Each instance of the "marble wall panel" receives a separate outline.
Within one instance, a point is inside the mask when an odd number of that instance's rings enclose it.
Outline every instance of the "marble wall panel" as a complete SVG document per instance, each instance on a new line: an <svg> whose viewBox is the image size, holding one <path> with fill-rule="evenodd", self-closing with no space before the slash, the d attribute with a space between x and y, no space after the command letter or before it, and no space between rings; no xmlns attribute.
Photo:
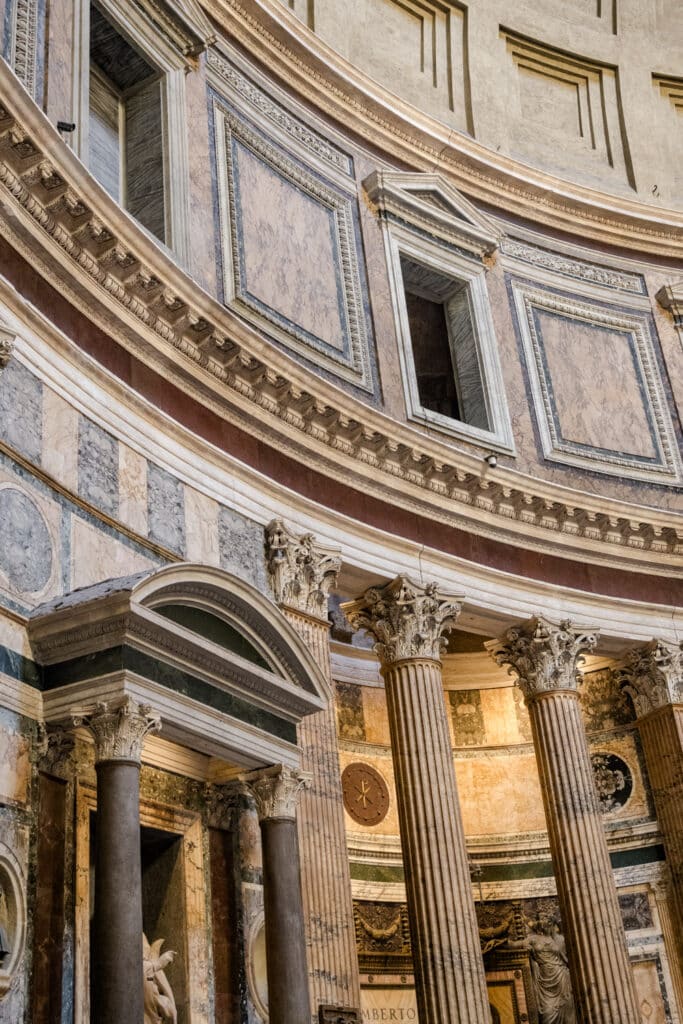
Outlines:
<svg viewBox="0 0 683 1024"><path fill-rule="evenodd" d="M365 728L365 739L370 743L389 746L391 742L385 693L383 688L369 687L362 687Z"/></svg>
<svg viewBox="0 0 683 1024"><path fill-rule="evenodd" d="M219 565L218 520L219 507L217 502L205 495L191 488L185 488L186 541L186 557L188 561L211 565Z"/></svg>
<svg viewBox="0 0 683 1024"><path fill-rule="evenodd" d="M75 408L49 387L43 387L43 414L46 427L44 432L41 459L41 466L61 484L75 493L78 489L78 469L79 441L78 437L79 415Z"/></svg>
<svg viewBox="0 0 683 1024"><path fill-rule="evenodd" d="M0 593L11 603L32 606L59 592L61 563L60 550L61 508L45 493L18 476L0 469Z"/></svg>
<svg viewBox="0 0 683 1024"><path fill-rule="evenodd" d="M595 780L602 811L606 822L652 818L652 810L642 774L637 740L632 732L608 737L601 736L592 740L589 745Z"/></svg>
<svg viewBox="0 0 683 1024"><path fill-rule="evenodd" d="M464 691L448 691L447 696L450 709L454 743L456 747L485 745L487 740L480 690L466 690Z"/></svg>
<svg viewBox="0 0 683 1024"><path fill-rule="evenodd" d="M27 802L31 771L29 739L17 730L11 721L14 717L0 709L0 803L7 803L22 806Z"/></svg>
<svg viewBox="0 0 683 1024"><path fill-rule="evenodd" d="M374 341L360 235L359 211L355 188L336 173L327 178L315 166L303 164L301 152L312 133L289 114L277 118L278 135L286 123L291 152L270 141L271 124L266 122L274 103L265 96L255 125L215 98L216 153L222 233L224 300L262 327L273 338L317 368L366 392L376 392ZM246 87L238 69L220 57L220 76L231 85L232 100L253 115L254 82ZM314 164L337 152L321 140L311 155Z"/></svg>
<svg viewBox="0 0 683 1024"><path fill-rule="evenodd" d="M118 515L119 492L119 461L118 442L111 434L86 417L80 415L78 435L78 489L82 497L96 508L114 517Z"/></svg>
<svg viewBox="0 0 683 1024"><path fill-rule="evenodd" d="M16 359L12 359L4 371L0 391L0 437L11 447L35 464L39 464L43 443L43 384L35 375Z"/></svg>
<svg viewBox="0 0 683 1024"><path fill-rule="evenodd" d="M669 406L668 395L659 367L659 344L650 315L639 310L584 301L550 289L542 290L516 280L511 284L543 457L549 460L621 477L673 485L683 480L680 451Z"/></svg>
<svg viewBox="0 0 683 1024"><path fill-rule="evenodd" d="M180 481L169 473L153 463L149 463L147 479L148 487L148 526L150 539L182 555L185 551L186 526L183 487Z"/></svg>
<svg viewBox="0 0 683 1024"><path fill-rule="evenodd" d="M384 756L370 751L361 753L342 750L340 752L340 766L342 773L348 764L362 762L371 766L382 776L388 788L390 800L387 814L378 824L366 827L357 823L345 812L345 817L347 832L358 834L363 833L375 836L396 836L399 832L398 811L396 798L393 766L389 750Z"/></svg>
<svg viewBox="0 0 683 1024"><path fill-rule="evenodd" d="M502 687L493 689L483 689L479 691L483 718L485 727L486 743L493 746L504 746L527 741L527 737L520 732L515 694L516 687Z"/></svg>
<svg viewBox="0 0 683 1024"><path fill-rule="evenodd" d="M119 465L118 469L119 491L118 501L120 521L143 536L147 534L148 504L147 497L147 460L140 454L124 444L119 444Z"/></svg>
<svg viewBox="0 0 683 1024"><path fill-rule="evenodd" d="M542 798L535 757L532 751L524 754L516 753L478 756L474 758L456 757L455 768L466 835L480 836L545 830L545 821Z"/></svg>
<svg viewBox="0 0 683 1024"><path fill-rule="evenodd" d="M671 1017L667 1010L666 997L659 958L651 958L633 964L637 995L642 1020L650 1024L669 1024Z"/></svg>
<svg viewBox="0 0 683 1024"><path fill-rule="evenodd" d="M72 555L70 589L87 586L105 579L121 577L158 566L158 560L144 555L140 549L135 546L117 538L115 534L104 531L97 526L74 514L71 518L70 540Z"/></svg>
<svg viewBox="0 0 683 1024"><path fill-rule="evenodd" d="M590 673L584 673L582 684L579 691L582 711L587 731L602 731L616 729L629 725L635 720L635 714L631 703L619 686L614 672L608 669Z"/></svg>
<svg viewBox="0 0 683 1024"><path fill-rule="evenodd" d="M363 688L353 683L336 683L336 703L338 735L341 740L366 740L366 735L363 702Z"/></svg>
<svg viewBox="0 0 683 1024"><path fill-rule="evenodd" d="M218 539L220 566L224 569L235 574L251 583L262 592L270 596L270 589L266 573L263 528L260 524L225 506L221 506L218 512Z"/></svg>

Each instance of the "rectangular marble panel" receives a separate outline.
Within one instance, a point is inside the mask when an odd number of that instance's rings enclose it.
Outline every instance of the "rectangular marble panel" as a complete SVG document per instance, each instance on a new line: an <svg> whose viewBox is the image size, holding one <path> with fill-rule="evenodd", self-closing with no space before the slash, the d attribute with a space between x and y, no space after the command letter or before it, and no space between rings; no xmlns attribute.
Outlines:
<svg viewBox="0 0 683 1024"><path fill-rule="evenodd" d="M650 1024L669 1024L671 1018L667 1012L663 996L663 980L661 976L661 970L658 959L653 958L634 963L633 968L638 1002L642 1020Z"/></svg>
<svg viewBox="0 0 683 1024"><path fill-rule="evenodd" d="M78 455L79 451L78 436L79 415L76 409L50 388L43 387L43 411L47 429L44 433L41 462L44 469L65 487L75 492L78 488Z"/></svg>
<svg viewBox="0 0 683 1024"><path fill-rule="evenodd" d="M217 502L205 495L189 487L185 491L186 539L186 557L188 561L213 565L219 565L218 520L219 507Z"/></svg>
<svg viewBox="0 0 683 1024"><path fill-rule="evenodd" d="M158 563L152 558L148 558L133 546L118 539L110 533L75 515L71 516L71 544L72 554L71 577L71 589L87 586L105 579L121 577L152 568Z"/></svg>
<svg viewBox="0 0 683 1024"><path fill-rule="evenodd" d="M21 805L26 804L31 771L29 755L29 743L26 737L0 723L0 803L9 803Z"/></svg>
<svg viewBox="0 0 683 1024"><path fill-rule="evenodd" d="M113 517L117 517L119 484L118 476L119 466L118 441L112 435L88 418L79 416L79 439L78 482L80 495L97 509Z"/></svg>
<svg viewBox="0 0 683 1024"><path fill-rule="evenodd" d="M43 396L43 386L41 381L17 359L13 357L3 372L0 390L0 437L8 444L35 464L39 464L42 450L43 416L42 400Z"/></svg>
<svg viewBox="0 0 683 1024"><path fill-rule="evenodd" d="M657 454L653 439L653 424L631 335L629 331L619 331L545 311L538 311L537 316L538 329L542 337L550 384L554 397L559 434L568 442L653 459Z"/></svg>
<svg viewBox="0 0 683 1024"><path fill-rule="evenodd" d="M270 594L266 573L265 563L264 534L263 527L258 523L225 506L221 506L218 513L218 537L220 566L224 569L246 579L264 593Z"/></svg>
<svg viewBox="0 0 683 1024"><path fill-rule="evenodd" d="M147 460L141 455L126 445L119 443L119 519L127 526L142 535L147 535Z"/></svg>
<svg viewBox="0 0 683 1024"><path fill-rule="evenodd" d="M183 487L179 480L153 463L148 463L148 518L149 538L161 545L181 554L185 553L185 534L186 530Z"/></svg>

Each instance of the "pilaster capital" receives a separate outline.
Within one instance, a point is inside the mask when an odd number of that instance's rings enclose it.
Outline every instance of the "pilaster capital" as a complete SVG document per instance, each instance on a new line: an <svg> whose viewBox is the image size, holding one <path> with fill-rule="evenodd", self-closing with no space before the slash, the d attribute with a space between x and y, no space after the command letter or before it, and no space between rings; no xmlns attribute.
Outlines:
<svg viewBox="0 0 683 1024"><path fill-rule="evenodd" d="M298 799L302 790L310 785L313 774L279 764L247 774L240 778L248 787L256 802L258 816L260 822L276 819L295 819Z"/></svg>
<svg viewBox="0 0 683 1024"><path fill-rule="evenodd" d="M160 716L149 705L136 703L129 695L120 700L107 702L99 702L92 707L81 710L73 715L73 726L84 726L92 733L95 743L95 764L110 761L127 761L140 762L144 739L147 734L159 732L161 728Z"/></svg>
<svg viewBox="0 0 683 1024"><path fill-rule="evenodd" d="M36 747L36 753L37 765L40 771L62 778L67 778L74 773L76 767L74 762L75 746L75 739L71 730L58 727L47 728L42 722L39 726Z"/></svg>
<svg viewBox="0 0 683 1024"><path fill-rule="evenodd" d="M317 544L312 534L294 535L281 520L275 519L266 528L266 554L273 592L278 603L327 622L327 604L329 592L336 584L341 564L341 556L339 551Z"/></svg>
<svg viewBox="0 0 683 1024"><path fill-rule="evenodd" d="M13 353L15 340L15 334L0 325L0 373L7 366Z"/></svg>
<svg viewBox="0 0 683 1024"><path fill-rule="evenodd" d="M622 663L616 670L617 677L623 689L631 698L638 718L671 704L683 703L683 651L680 645L658 639L654 639L643 646L630 651Z"/></svg>
<svg viewBox="0 0 683 1024"><path fill-rule="evenodd" d="M374 649L384 668L405 659L424 659L439 660L446 643L446 635L454 627L461 610L461 598L440 592L436 583L416 584L403 574L384 586L369 588L360 599L342 604L342 610L354 629L365 628L375 639Z"/></svg>
<svg viewBox="0 0 683 1024"><path fill-rule="evenodd" d="M580 676L577 666L583 662L583 654L594 649L598 638L598 631L575 628L570 621L564 621L557 625L541 616L534 616L522 624L508 629L502 638L485 643L486 648L499 665L506 665L517 674L519 685L526 699L530 700L544 693L558 690L577 691Z"/></svg>

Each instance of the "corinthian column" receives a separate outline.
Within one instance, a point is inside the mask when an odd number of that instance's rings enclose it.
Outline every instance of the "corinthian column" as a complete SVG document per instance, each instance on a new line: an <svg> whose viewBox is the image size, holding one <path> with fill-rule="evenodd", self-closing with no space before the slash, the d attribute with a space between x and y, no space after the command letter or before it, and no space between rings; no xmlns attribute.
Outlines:
<svg viewBox="0 0 683 1024"><path fill-rule="evenodd" d="M270 1024L306 1024L311 1019L305 937L303 905L301 893L299 851L296 823L296 804L299 793L309 781L308 774L277 765L242 777L255 798L261 827L269 1020Z"/></svg>
<svg viewBox="0 0 683 1024"><path fill-rule="evenodd" d="M515 671L529 709L555 875L566 940L573 991L581 1024L637 1024L640 1020L626 943L578 698L579 665L583 652L593 650L597 640L596 634L573 628L567 621L558 626L538 616L508 631L502 639L486 645L498 664L510 666Z"/></svg>
<svg viewBox="0 0 683 1024"><path fill-rule="evenodd" d="M439 594L435 583L421 587L402 575L382 588L370 588L361 599L341 606L352 626L366 628L374 637L386 691L415 972L418 1013L421 1024L490 1024L490 1013L452 755L442 682L441 657L445 634L454 626L461 605L450 596Z"/></svg>
<svg viewBox="0 0 683 1024"><path fill-rule="evenodd" d="M92 1020L100 1024L143 1024L142 904L139 809L139 776L142 747L145 736L160 729L160 718L146 705L138 705L129 696L120 701L99 704L74 716L74 725L85 725L94 737L97 780L97 821L94 912L91 948L91 973L93 1000Z"/></svg>
<svg viewBox="0 0 683 1024"><path fill-rule="evenodd" d="M671 877L674 914L677 919L678 953L683 964L683 653L680 646L660 640L654 640L644 646L631 652L618 672L626 691L631 697L635 708L640 736Z"/></svg>
<svg viewBox="0 0 683 1024"><path fill-rule="evenodd" d="M310 995L315 1017L319 1004L360 1007L360 991L349 865L347 852L334 703L331 698L325 709L303 719L298 728L302 769L311 775L310 785L302 792L297 817L301 858L303 899L309 962ZM283 612L303 639L332 686L329 655L328 595L336 582L341 563L339 553L317 545L311 535L295 536L277 519L266 530L267 560L274 594Z"/></svg>

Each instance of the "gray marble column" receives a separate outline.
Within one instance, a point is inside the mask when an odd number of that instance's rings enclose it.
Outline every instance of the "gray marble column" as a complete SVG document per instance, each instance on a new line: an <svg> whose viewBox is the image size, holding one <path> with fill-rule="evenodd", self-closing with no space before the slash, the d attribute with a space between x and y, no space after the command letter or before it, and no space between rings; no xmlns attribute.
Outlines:
<svg viewBox="0 0 683 1024"><path fill-rule="evenodd" d="M270 1024L308 1024L311 1018L304 915L301 888L299 849L296 821L296 804L299 793L309 780L308 774L278 765L242 777L255 798L261 827L269 1019Z"/></svg>
<svg viewBox="0 0 683 1024"><path fill-rule="evenodd" d="M498 664L507 665L515 671L529 709L551 851L567 947L569 965L578 1018L581 1024L638 1024L640 1017L628 952L578 697L579 665L583 652L593 650L597 640L596 633L577 629L567 622L556 625L541 617L536 617L507 631L503 638L486 645Z"/></svg>
<svg viewBox="0 0 683 1024"><path fill-rule="evenodd" d="M623 686L632 699L636 712L638 727L671 877L671 892L679 961L683 966L683 652L680 645L659 640L653 641L629 653L618 673Z"/></svg>
<svg viewBox="0 0 683 1024"><path fill-rule="evenodd" d="M92 990L92 1021L98 1024L143 1024L142 897L141 882L139 795L140 761L144 736L160 729L160 719L148 706L137 704L128 697L119 702L103 703L74 716L74 724L87 726L94 738L97 781L97 818L94 911L90 963Z"/></svg>
<svg viewBox="0 0 683 1024"><path fill-rule="evenodd" d="M460 604L450 596L440 594L435 584L419 586L402 575L382 588L371 588L358 600L341 606L354 628L365 627L374 637L386 691L414 964L419 1021L423 1024L490 1024L490 1012L456 781L442 682L441 657L445 633L451 629L459 614Z"/></svg>
<svg viewBox="0 0 683 1024"><path fill-rule="evenodd" d="M302 793L297 815L302 873L302 889L309 955L309 984L314 1020L320 1004L360 1008L360 988L349 862L347 851L339 757L329 651L328 594L335 585L341 564L340 552L323 547L309 534L298 536L289 531L280 520L275 520L266 528L266 550L273 593L284 614L302 638L330 683L329 701L324 710L303 719L298 726L298 739L301 752L301 768L311 774L311 783Z"/></svg>

